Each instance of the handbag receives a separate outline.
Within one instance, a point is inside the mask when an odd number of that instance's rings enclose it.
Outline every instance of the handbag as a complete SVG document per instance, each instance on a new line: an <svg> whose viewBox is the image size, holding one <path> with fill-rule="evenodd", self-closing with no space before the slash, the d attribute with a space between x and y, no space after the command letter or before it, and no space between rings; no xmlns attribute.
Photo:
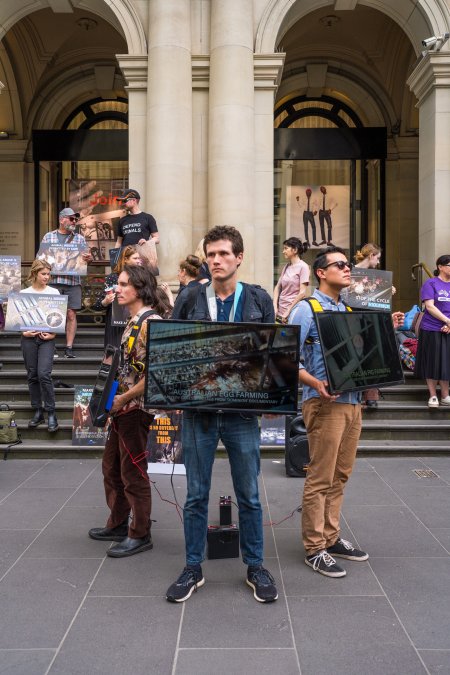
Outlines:
<svg viewBox="0 0 450 675"><path fill-rule="evenodd" d="M415 315L413 319L411 328L417 337L419 336L420 326L421 323L424 315L424 311L418 311Z"/></svg>
<svg viewBox="0 0 450 675"><path fill-rule="evenodd" d="M14 419L15 415L15 411L10 409L7 404L0 404L0 444L6 445L4 456L4 460L6 460L9 449L13 446L22 443L18 430L17 425Z"/></svg>

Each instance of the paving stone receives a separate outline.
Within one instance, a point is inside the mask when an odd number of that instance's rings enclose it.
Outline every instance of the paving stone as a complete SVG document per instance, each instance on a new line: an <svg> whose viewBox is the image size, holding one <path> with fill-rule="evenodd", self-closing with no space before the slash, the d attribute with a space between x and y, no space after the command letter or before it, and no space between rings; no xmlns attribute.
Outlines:
<svg viewBox="0 0 450 675"><path fill-rule="evenodd" d="M401 674L422 675L426 672L386 599L374 597L321 597L323 598L289 598L288 600L295 638L300 658L300 665L303 673L318 675L327 675L331 672L336 675L397 675Z"/></svg>
<svg viewBox="0 0 450 675"><path fill-rule="evenodd" d="M11 566L24 551L33 540L39 534L40 530L0 530L0 578L4 575Z"/></svg>
<svg viewBox="0 0 450 675"><path fill-rule="evenodd" d="M450 556L439 558L425 557L395 559L373 559L371 563L375 573L382 586L417 648L450 649L450 587L448 583L450 576Z"/></svg>
<svg viewBox="0 0 450 675"><path fill-rule="evenodd" d="M344 498L343 514L361 547L368 552L371 558L382 557L414 556L418 554L418 541L420 552L426 550L428 556L440 556L444 554L443 549L425 527L418 522L414 515L406 506L400 505L379 506L351 505L347 506Z"/></svg>
<svg viewBox="0 0 450 675"><path fill-rule="evenodd" d="M56 648L68 627L101 561L77 559L58 560L52 559L39 560L22 558L1 582L0 591L2 599L2 611L0 615L0 648L11 648L15 649L23 647L25 638L27 648Z"/></svg>
<svg viewBox="0 0 450 675"><path fill-rule="evenodd" d="M179 650L176 667L173 675L211 675L212 671L216 675L232 675L236 673L245 673L245 675L272 675L277 672L283 675L300 675L296 652L292 649L234 649L183 649Z"/></svg>
<svg viewBox="0 0 450 675"><path fill-rule="evenodd" d="M8 650L0 650L0 671L6 675L45 675L49 665L54 655L55 650L34 650L30 649Z"/></svg>
<svg viewBox="0 0 450 675"><path fill-rule="evenodd" d="M376 505L399 504L402 502L392 489L373 471L369 472L361 472L358 476L357 481L350 478L345 488L344 499L346 505L353 505L357 504L368 505Z"/></svg>
<svg viewBox="0 0 450 675"><path fill-rule="evenodd" d="M286 604L282 596L276 602L267 604L256 602L252 591L246 584L242 576L239 585L226 583L207 583L187 601L180 637L180 647L204 647L206 638L210 648L259 648L294 647L293 643Z"/></svg>
<svg viewBox="0 0 450 675"><path fill-rule="evenodd" d="M73 488L29 488L19 488L6 499L2 504L0 510L0 529L40 529L45 526L54 515L64 504L73 493Z"/></svg>
<svg viewBox="0 0 450 675"><path fill-rule="evenodd" d="M98 508L64 507L60 512L42 532L25 554L25 558L103 558L110 543L92 540L88 536L88 530L92 527L102 527L106 522L108 511L106 507Z"/></svg>
<svg viewBox="0 0 450 675"><path fill-rule="evenodd" d="M171 613L167 611L165 600L142 597L124 598L101 598L89 597L77 617L51 669L51 675L83 675L94 673L113 675L127 675L131 673L170 673L174 656L181 610L179 606L171 605Z"/></svg>
<svg viewBox="0 0 450 675"><path fill-rule="evenodd" d="M61 488L77 488L93 471L97 469L99 464L98 460L79 460L75 459L69 460L59 459L54 459L49 462L31 479L27 482L27 486L38 488L52 488L56 487Z"/></svg>
<svg viewBox="0 0 450 675"><path fill-rule="evenodd" d="M420 655L424 661L429 671L430 675L450 675L450 650L420 650Z"/></svg>

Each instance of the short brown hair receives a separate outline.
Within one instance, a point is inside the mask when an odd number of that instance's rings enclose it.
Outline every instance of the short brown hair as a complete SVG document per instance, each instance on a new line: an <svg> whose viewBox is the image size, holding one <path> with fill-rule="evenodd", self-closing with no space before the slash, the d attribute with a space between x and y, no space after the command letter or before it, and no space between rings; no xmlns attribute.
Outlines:
<svg viewBox="0 0 450 675"><path fill-rule="evenodd" d="M37 274L43 269L48 269L50 272L52 268L50 263L45 260L35 259L32 264L29 273L27 280L31 285L35 282L37 278Z"/></svg>
<svg viewBox="0 0 450 675"><path fill-rule="evenodd" d="M203 241L203 248L206 255L207 251L207 244L221 240L227 240L231 241L233 254L236 256L244 252L243 240L241 234L235 227L224 225L214 227L207 233Z"/></svg>

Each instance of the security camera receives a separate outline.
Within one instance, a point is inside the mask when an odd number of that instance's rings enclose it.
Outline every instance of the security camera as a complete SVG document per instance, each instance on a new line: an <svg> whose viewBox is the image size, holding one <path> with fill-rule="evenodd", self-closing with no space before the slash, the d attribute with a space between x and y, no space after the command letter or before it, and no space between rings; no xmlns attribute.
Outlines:
<svg viewBox="0 0 450 675"><path fill-rule="evenodd" d="M433 36L429 38L422 40L422 46L426 48L429 51L434 51L435 47L437 51L441 51L440 50L445 43L450 38L450 33L445 33L444 35L438 36Z"/></svg>
<svg viewBox="0 0 450 675"><path fill-rule="evenodd" d="M438 38L434 36L423 40L422 41L422 46L429 49L433 48L436 44L438 40Z"/></svg>

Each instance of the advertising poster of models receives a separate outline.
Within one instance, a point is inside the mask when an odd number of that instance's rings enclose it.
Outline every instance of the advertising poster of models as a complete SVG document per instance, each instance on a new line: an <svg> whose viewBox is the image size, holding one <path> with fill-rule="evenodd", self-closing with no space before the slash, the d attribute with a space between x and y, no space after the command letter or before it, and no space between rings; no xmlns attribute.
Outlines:
<svg viewBox="0 0 450 675"><path fill-rule="evenodd" d="M5 302L7 299L10 292L17 293L21 290L21 257L19 256L0 255L0 302Z"/></svg>
<svg viewBox="0 0 450 675"><path fill-rule="evenodd" d="M94 388L93 385L75 385L72 433L72 446L105 446L107 434L107 429L103 429L93 426L89 408L89 403Z"/></svg>
<svg viewBox="0 0 450 675"><path fill-rule="evenodd" d="M145 397L145 406L166 409L227 409L287 413L297 411L298 369L298 327L232 323L149 321L147 352L147 373Z"/></svg>
<svg viewBox="0 0 450 675"><path fill-rule="evenodd" d="M344 302L354 309L374 309L387 311L391 312L392 290L392 272L372 269L353 268L351 274L352 281L350 286L341 291L341 296Z"/></svg>
<svg viewBox="0 0 450 675"><path fill-rule="evenodd" d="M148 460L149 464L148 473L167 474L175 473L184 475L186 473L184 465L182 462L182 445L181 438L182 414L179 410L170 412L162 412L156 415L149 429L147 444Z"/></svg>
<svg viewBox="0 0 450 675"><path fill-rule="evenodd" d="M7 308L7 312L5 320L5 330L16 332L33 331L58 333L63 335L65 331L68 297L66 296L28 293L10 293L8 299Z"/></svg>
<svg viewBox="0 0 450 675"><path fill-rule="evenodd" d="M260 446L285 446L285 416L278 416L262 415L260 427Z"/></svg>
<svg viewBox="0 0 450 675"><path fill-rule="evenodd" d="M300 186L294 185L286 187L286 238L294 236L308 243L311 248L319 248L328 245L335 245L345 249L349 249L350 221L350 185L328 185Z"/></svg>

